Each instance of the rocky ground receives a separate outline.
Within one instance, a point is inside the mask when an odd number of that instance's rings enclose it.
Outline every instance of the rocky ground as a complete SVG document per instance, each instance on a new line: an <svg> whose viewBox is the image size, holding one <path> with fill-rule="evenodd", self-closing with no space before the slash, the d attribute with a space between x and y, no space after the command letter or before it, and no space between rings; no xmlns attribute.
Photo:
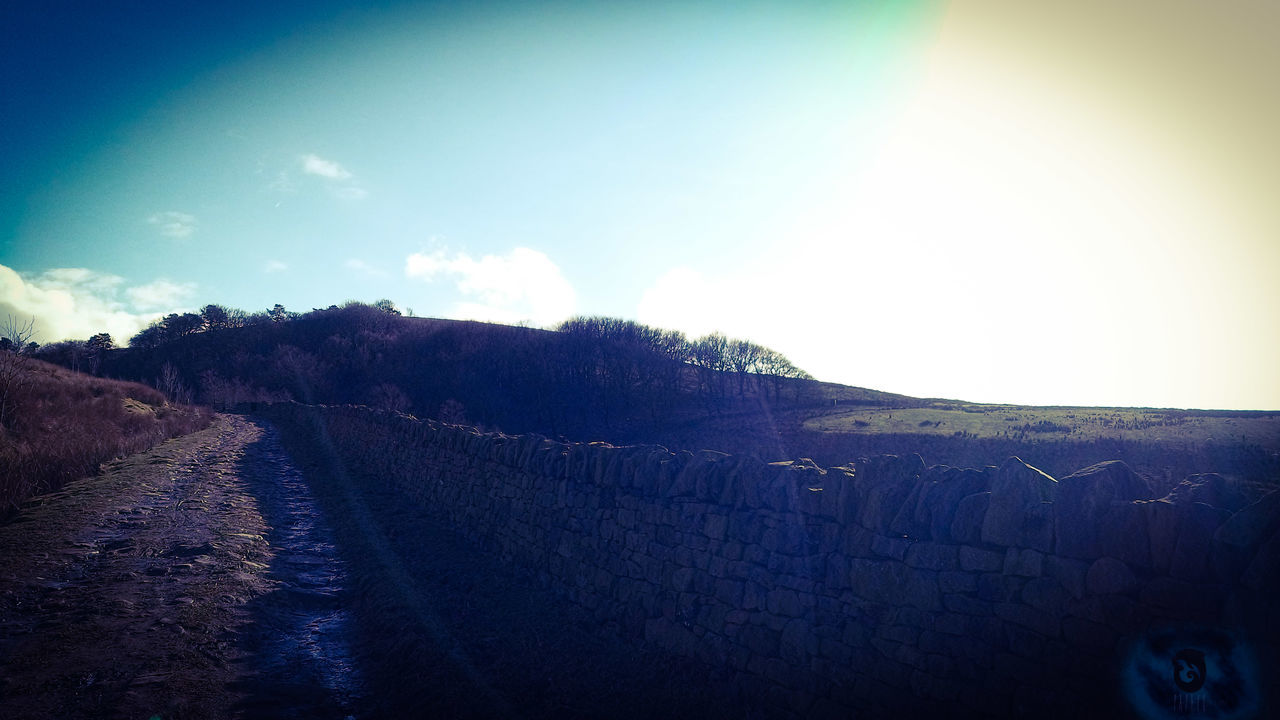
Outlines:
<svg viewBox="0 0 1280 720"><path fill-rule="evenodd" d="M447 717L752 717L757 706L748 690L733 691L711 668L600 636L586 613L531 585L368 480L356 481L308 438L287 437L295 464L274 428L242 416L220 416L210 428L105 466L102 473L30 502L16 518L0 527L0 718Z"/></svg>

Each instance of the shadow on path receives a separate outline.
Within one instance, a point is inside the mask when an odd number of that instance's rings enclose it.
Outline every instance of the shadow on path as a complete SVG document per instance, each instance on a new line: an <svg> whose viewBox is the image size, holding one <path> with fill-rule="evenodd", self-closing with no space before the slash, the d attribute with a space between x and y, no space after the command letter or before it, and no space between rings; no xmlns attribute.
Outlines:
<svg viewBox="0 0 1280 720"><path fill-rule="evenodd" d="M245 699L234 709L246 718L344 718L358 715L360 679L353 662L348 633L351 625L345 561L338 557L330 529L297 468L286 455L272 426L262 423L262 437L246 447L237 469L256 501L268 529L264 536L272 556L266 568L258 569L275 587L244 605L253 622L238 638L239 648L246 653L243 678L233 686Z"/></svg>
<svg viewBox="0 0 1280 720"><path fill-rule="evenodd" d="M280 427L284 446L302 469L308 485L332 531L338 555L347 565L344 607L351 612L352 649L367 693L361 711L379 717L651 718L656 717L759 718L762 704L749 688L736 690L718 671L696 661L646 649L600 633L590 613L519 576L513 569L470 545L457 534L374 479L342 466L333 451L318 417L310 428Z"/></svg>

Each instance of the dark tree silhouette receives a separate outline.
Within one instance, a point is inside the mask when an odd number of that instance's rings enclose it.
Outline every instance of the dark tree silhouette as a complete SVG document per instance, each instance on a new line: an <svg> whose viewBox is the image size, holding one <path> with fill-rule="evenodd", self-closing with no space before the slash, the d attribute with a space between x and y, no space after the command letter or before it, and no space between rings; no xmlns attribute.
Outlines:
<svg viewBox="0 0 1280 720"><path fill-rule="evenodd" d="M98 374L106 354L114 348L114 341L109 333L100 333L90 337L85 343L85 351L89 366L89 372L94 375Z"/></svg>
<svg viewBox="0 0 1280 720"><path fill-rule="evenodd" d="M297 317L297 313L293 313L289 311L281 304L278 303L266 312L271 322L278 323L286 322Z"/></svg>
<svg viewBox="0 0 1280 720"><path fill-rule="evenodd" d="M692 360L698 371L699 390L710 407L718 407L726 394L725 372L728 368L726 355L729 345L728 339L721 333L715 332L699 338L694 342Z"/></svg>
<svg viewBox="0 0 1280 720"><path fill-rule="evenodd" d="M28 356L32 354L30 339L34 334L35 317L24 321L13 315L8 315L0 326L0 428L7 427L17 410L15 399L21 389L27 382L26 370Z"/></svg>
<svg viewBox="0 0 1280 720"><path fill-rule="evenodd" d="M746 384L749 374L759 372L758 362L765 348L745 340L734 340L726 347L726 364L736 375L739 397L745 396Z"/></svg>
<svg viewBox="0 0 1280 720"><path fill-rule="evenodd" d="M203 329L206 331L214 331L230 327L230 318L227 308L214 304L210 304L201 309L201 317L203 321Z"/></svg>

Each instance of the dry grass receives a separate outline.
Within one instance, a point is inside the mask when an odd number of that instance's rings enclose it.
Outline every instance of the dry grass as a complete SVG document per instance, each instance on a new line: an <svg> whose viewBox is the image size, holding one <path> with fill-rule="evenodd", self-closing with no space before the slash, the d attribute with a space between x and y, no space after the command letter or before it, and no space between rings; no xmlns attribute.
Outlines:
<svg viewBox="0 0 1280 720"><path fill-rule="evenodd" d="M836 406L809 411L793 433L783 427L782 440L792 455L803 454L832 465L866 454L919 452L928 462L962 466L995 465L1013 454L1058 478L1103 460L1122 460L1165 490L1192 473L1214 472L1253 482L1280 483L1280 412L1180 410L1171 409L987 405L949 401L924 401L925 405L908 407Z"/></svg>
<svg viewBox="0 0 1280 720"><path fill-rule="evenodd" d="M893 408L869 407L847 410L840 407L804 422L804 430L831 433L889 433L1020 439L1039 438L1081 441L1112 440L1190 445L1201 445L1209 441L1254 444L1273 450L1280 450L1280 413L1192 411L1128 408L1046 407L962 404L938 405L928 407Z"/></svg>
<svg viewBox="0 0 1280 720"><path fill-rule="evenodd" d="M170 405L162 393L145 385L97 378L31 359L25 359L10 393L12 409L0 427L0 517L9 513L30 495L56 490L70 480L94 473L102 462L146 449L163 440L205 427L212 416L207 409Z"/></svg>

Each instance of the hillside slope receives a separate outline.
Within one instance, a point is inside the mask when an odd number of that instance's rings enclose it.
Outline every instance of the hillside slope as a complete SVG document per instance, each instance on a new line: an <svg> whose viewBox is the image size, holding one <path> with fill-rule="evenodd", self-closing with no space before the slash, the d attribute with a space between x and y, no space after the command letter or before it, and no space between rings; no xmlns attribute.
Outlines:
<svg viewBox="0 0 1280 720"><path fill-rule="evenodd" d="M516 432L529 431L587 439L643 439L671 424L756 406L761 400L771 407L789 408L822 401L804 375L775 353L777 372L731 370L723 355L708 361L697 345L680 335L623 321L587 319L566 332L474 322L399 316L374 307L353 303L286 319L188 332L158 342L109 352L101 361L102 374L137 379L159 378L171 367L176 392L190 391L197 400L224 407L247 401L290 399L308 403L362 404ZM895 402L895 396L864 390L864 402Z"/></svg>
<svg viewBox="0 0 1280 720"><path fill-rule="evenodd" d="M921 454L929 463L984 467L1014 455L1057 476L1100 462L1119 458L1156 482L1171 483L1193 473L1218 472L1253 481L1280 483L1280 413L1010 406L919 398L812 380L785 361L734 367L731 340L719 347L726 353L709 359L707 337L690 342L677 334L610 318L578 320L557 331L474 322L400 316L387 308L351 303L299 315L280 312L238 325L200 323L199 315L177 317L163 342L148 335L135 347L109 351L99 359L102 374L155 382L171 393L228 409L245 402L291 399L312 404L360 404L494 430L618 444L655 443L675 448L755 454L768 461L809 457L828 466L875 454Z"/></svg>
<svg viewBox="0 0 1280 720"><path fill-rule="evenodd" d="M147 449L162 440L191 432L208 424L211 414L205 409L170 404L162 393L143 384L98 378L1 350L6 369L3 379L4 410L0 424L0 518L11 512L26 498L36 493L54 491L70 480L94 473L101 462Z"/></svg>

